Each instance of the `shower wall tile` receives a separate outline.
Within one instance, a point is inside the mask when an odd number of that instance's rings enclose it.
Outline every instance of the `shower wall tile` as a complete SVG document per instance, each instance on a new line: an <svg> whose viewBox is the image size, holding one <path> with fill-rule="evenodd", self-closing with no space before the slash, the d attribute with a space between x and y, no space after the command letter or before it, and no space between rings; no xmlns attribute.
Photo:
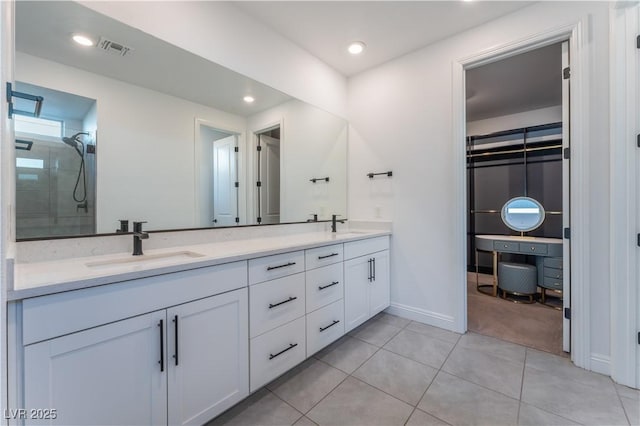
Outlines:
<svg viewBox="0 0 640 426"><path fill-rule="evenodd" d="M42 215L46 215L49 210L49 195L48 191L16 191L16 214L19 218L22 215L34 215L38 216Z"/></svg>
<svg viewBox="0 0 640 426"><path fill-rule="evenodd" d="M16 170L16 191L27 191L29 190L48 191L50 183L50 175L48 169L37 169L21 168Z"/></svg>

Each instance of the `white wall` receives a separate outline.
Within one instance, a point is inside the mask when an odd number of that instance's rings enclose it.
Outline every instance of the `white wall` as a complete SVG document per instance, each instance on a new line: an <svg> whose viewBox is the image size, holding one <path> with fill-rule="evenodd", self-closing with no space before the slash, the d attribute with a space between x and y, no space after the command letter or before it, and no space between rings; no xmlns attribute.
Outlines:
<svg viewBox="0 0 640 426"><path fill-rule="evenodd" d="M572 190L589 192L589 223L588 235L591 263L587 272L591 279L590 297L591 303L590 343L592 357L607 360L610 353L609 338L609 248L608 83L608 4L597 2L541 2L463 33L439 42L350 78L348 95L350 124L349 143L349 214L351 218L367 220L380 216L393 221L392 256L392 303L395 309L431 324L453 329L460 300L455 300L457 281L453 265L460 264L452 240L457 224L453 210L455 203L452 108L452 64L462 59L549 30L572 24L588 15L590 32L585 35L584 47L590 52L589 75L589 98L583 107L589 108L589 153L591 178ZM394 170L394 177L369 180L364 176L368 171Z"/></svg>
<svg viewBox="0 0 640 426"><path fill-rule="evenodd" d="M476 135L483 135L495 132L558 122L562 122L562 105L538 109L518 113L495 117L469 122L467 124L467 135L471 136Z"/></svg>
<svg viewBox="0 0 640 426"><path fill-rule="evenodd" d="M251 139L256 131L262 130L274 123L282 121L280 153L281 157L281 165L280 222L298 221L310 219L312 214L318 214L320 220L329 220L332 214L347 215L347 121L341 118L315 107L297 100L293 100L247 118L247 129ZM249 181L256 181L252 174L256 169L253 152L250 147ZM311 178L327 177L331 178L329 182L321 181L315 183L309 182ZM256 198L249 196L250 201Z"/></svg>
<svg viewBox="0 0 640 426"><path fill-rule="evenodd" d="M97 233L114 232L120 219L148 221L146 229L167 229L195 227L194 121L198 118L218 123L228 123L230 128L244 128L246 120L242 117L143 88L21 53L16 54L16 79L22 81L91 98L97 100L98 143L97 148Z"/></svg>
<svg viewBox="0 0 640 426"><path fill-rule="evenodd" d="M178 1L147 2L143 1L80 1L85 6L228 68L297 98L342 116L346 115L346 78L330 67L298 46L239 9L230 2Z"/></svg>

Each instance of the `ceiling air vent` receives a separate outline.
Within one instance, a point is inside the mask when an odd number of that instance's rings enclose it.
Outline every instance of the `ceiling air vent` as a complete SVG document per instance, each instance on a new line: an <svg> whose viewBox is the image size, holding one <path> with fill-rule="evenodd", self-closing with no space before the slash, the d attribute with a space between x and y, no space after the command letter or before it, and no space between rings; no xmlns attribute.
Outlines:
<svg viewBox="0 0 640 426"><path fill-rule="evenodd" d="M98 44L99 48L107 52L121 56L125 56L133 51L132 48L111 40L101 37Z"/></svg>

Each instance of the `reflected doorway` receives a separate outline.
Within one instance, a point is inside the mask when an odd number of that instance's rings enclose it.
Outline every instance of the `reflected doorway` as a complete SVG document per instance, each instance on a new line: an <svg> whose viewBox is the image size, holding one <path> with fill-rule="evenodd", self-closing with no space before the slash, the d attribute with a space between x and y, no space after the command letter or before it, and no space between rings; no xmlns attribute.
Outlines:
<svg viewBox="0 0 640 426"><path fill-rule="evenodd" d="M280 223L280 197L281 193L280 178L280 163L281 159L280 150L280 126L278 126L256 133L257 140L256 159L258 180L256 184L257 190L257 217L256 219L258 224L271 224Z"/></svg>

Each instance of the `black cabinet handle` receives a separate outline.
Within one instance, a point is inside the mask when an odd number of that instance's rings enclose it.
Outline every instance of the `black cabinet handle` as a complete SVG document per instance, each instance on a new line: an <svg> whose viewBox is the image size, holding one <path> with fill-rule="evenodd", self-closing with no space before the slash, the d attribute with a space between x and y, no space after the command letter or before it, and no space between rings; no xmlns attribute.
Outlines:
<svg viewBox="0 0 640 426"><path fill-rule="evenodd" d="M373 275L372 268L372 260L371 257L368 261L368 265L369 269L368 274L369 272L368 279L370 283L372 280Z"/></svg>
<svg viewBox="0 0 640 426"><path fill-rule="evenodd" d="M292 296L288 298L288 299L278 303L274 304L269 304L269 309L270 309L292 301L297 299L297 297L293 296Z"/></svg>
<svg viewBox="0 0 640 426"><path fill-rule="evenodd" d="M288 263L281 265L275 266L271 266L267 267L267 271L268 271L285 267L292 266L296 264L296 262L288 262Z"/></svg>
<svg viewBox="0 0 640 426"><path fill-rule="evenodd" d="M160 320L158 324L158 325L160 329L160 358L159 362L160 366L160 371L164 373L164 320Z"/></svg>
<svg viewBox="0 0 640 426"><path fill-rule="evenodd" d="M339 320L334 320L331 324L325 327L321 327L320 326L319 331L322 332L332 327L340 322Z"/></svg>
<svg viewBox="0 0 640 426"><path fill-rule="evenodd" d="M372 278L374 282L376 279L376 265L375 263L376 259L374 258L372 258L373 267L373 271Z"/></svg>
<svg viewBox="0 0 640 426"><path fill-rule="evenodd" d="M179 361L178 350L179 346L178 339L178 317L176 314L173 319L174 325L175 344L173 357L175 360L175 366L179 365Z"/></svg>
<svg viewBox="0 0 640 426"><path fill-rule="evenodd" d="M299 345L296 343L292 343L288 347L281 351L275 354L270 354L269 359L270 360L271 360L292 349Z"/></svg>
<svg viewBox="0 0 640 426"><path fill-rule="evenodd" d="M323 290L325 289L336 285L339 284L339 281L335 281L330 284L323 286L319 286L318 288L319 290Z"/></svg>
<svg viewBox="0 0 640 426"><path fill-rule="evenodd" d="M318 260L320 260L332 257L334 256L338 256L340 254L338 253L331 253L331 254L323 256L318 256Z"/></svg>

